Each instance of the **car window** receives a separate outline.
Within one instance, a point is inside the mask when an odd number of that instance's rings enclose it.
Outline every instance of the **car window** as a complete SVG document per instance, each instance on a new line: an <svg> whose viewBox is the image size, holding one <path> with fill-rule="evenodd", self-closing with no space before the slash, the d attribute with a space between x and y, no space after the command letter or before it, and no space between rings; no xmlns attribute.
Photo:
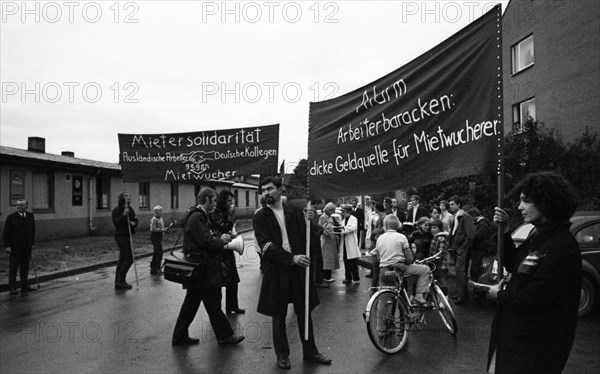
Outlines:
<svg viewBox="0 0 600 374"><path fill-rule="evenodd" d="M583 228L575 234L575 238L580 246L596 246L600 245L600 223L595 223L597 224L590 225Z"/></svg>

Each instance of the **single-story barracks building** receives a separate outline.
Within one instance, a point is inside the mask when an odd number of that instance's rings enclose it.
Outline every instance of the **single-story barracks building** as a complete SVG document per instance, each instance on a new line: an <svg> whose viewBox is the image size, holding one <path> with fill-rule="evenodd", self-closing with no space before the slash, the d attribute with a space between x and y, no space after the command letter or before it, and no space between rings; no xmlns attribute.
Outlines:
<svg viewBox="0 0 600 374"><path fill-rule="evenodd" d="M0 234L2 232L7 216L16 210L16 202L20 199L25 199L29 202L28 210L34 213L36 220L36 240L45 240L96 234L111 234L115 231L111 219L111 210L116 207L118 194L125 190L132 195L132 205L140 221L140 229L148 229L154 206L159 205L163 207L163 219L167 225L172 222L177 225L189 207L195 205L195 197L202 187L210 187L218 191L226 188L234 193L237 217L251 216L259 205L259 198L257 189L258 177L236 177L232 180L210 180L199 183L140 182L136 183L123 183L119 164L76 158L73 152L63 152L59 155L45 153L45 138L29 137L27 150L0 146Z"/></svg>

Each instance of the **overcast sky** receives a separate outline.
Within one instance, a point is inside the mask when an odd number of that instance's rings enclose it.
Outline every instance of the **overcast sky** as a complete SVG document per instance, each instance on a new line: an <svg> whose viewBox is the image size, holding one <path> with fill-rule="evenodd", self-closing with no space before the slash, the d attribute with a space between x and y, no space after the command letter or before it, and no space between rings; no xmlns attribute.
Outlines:
<svg viewBox="0 0 600 374"><path fill-rule="evenodd" d="M0 145L26 149L29 135L46 138L46 153L75 152L76 157L118 163L118 133L160 134L280 124L279 160L292 165L307 156L308 118L309 103L343 95L395 70L446 39L500 2L504 9L508 1L364 1L254 1L134 1L128 2L102 1L42 2L2 1L0 40L0 77L2 85Z"/></svg>

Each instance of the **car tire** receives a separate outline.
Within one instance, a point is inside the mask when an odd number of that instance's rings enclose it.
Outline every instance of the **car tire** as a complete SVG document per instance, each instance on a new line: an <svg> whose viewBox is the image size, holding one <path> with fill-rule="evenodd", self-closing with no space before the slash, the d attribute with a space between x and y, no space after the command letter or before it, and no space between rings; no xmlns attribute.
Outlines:
<svg viewBox="0 0 600 374"><path fill-rule="evenodd" d="M579 307L578 312L578 317L584 317L588 315L592 310L595 304L596 298L596 290L592 282L585 276L583 276L582 281L582 287L581 291Z"/></svg>

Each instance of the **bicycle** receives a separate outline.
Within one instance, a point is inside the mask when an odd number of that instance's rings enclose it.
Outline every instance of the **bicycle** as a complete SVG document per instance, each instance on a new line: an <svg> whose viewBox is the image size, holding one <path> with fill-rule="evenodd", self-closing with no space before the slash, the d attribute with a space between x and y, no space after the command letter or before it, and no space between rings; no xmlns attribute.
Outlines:
<svg viewBox="0 0 600 374"><path fill-rule="evenodd" d="M411 296L409 280L417 278L413 276L404 276L397 271L386 271L386 276L393 276L396 286L388 286L372 287L368 290L376 292L370 298L363 316L370 339L377 349L387 354L398 353L405 345L408 338L408 331L415 331L422 330L426 325L426 314L432 311L437 311L448 331L453 335L457 335L458 329L453 310L433 276L433 270L435 270L434 257L430 257L416 263L427 264L430 268L429 292L426 299L428 304L422 305L415 302Z"/></svg>

